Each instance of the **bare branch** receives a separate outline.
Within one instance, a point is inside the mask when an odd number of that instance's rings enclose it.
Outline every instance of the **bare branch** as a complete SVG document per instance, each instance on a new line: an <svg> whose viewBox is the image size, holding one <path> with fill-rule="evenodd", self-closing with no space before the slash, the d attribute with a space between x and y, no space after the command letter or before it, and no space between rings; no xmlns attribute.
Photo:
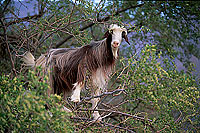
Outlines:
<svg viewBox="0 0 200 133"><path fill-rule="evenodd" d="M134 133L135 133L135 132L127 128L116 125L115 125L101 121L99 122L104 126L112 127L113 128L122 129L129 132ZM70 117L70 119L72 119L76 121L86 121L91 123L92 124L99 124L97 123L91 119L86 118L82 117Z"/></svg>
<svg viewBox="0 0 200 133"><path fill-rule="evenodd" d="M44 14L45 13L43 3L42 4L40 0L38 6L41 6L37 9L39 10L39 14L36 14L31 16L27 16L22 18L18 18L18 16L16 20L12 21L9 22L4 24L7 28L8 26L22 22L24 22L32 19L36 19L42 17ZM11 10L12 14L16 15L12 12ZM1 26L0 26L1 29L3 27ZM9 0L8 4L10 2Z"/></svg>
<svg viewBox="0 0 200 133"><path fill-rule="evenodd" d="M71 11L68 23L68 26L71 22L71 18L73 14L75 8L76 2L76 0L75 1L74 5Z"/></svg>
<svg viewBox="0 0 200 133"><path fill-rule="evenodd" d="M10 49L8 42L7 32L6 34L7 29L5 28L7 28L4 23L3 20L4 19L0 19L2 26L3 26L4 34L5 43L6 43L9 54L12 67L12 71L14 72L15 76L17 75L14 63L14 61L13 61Z"/></svg>
<svg viewBox="0 0 200 133"><path fill-rule="evenodd" d="M111 123L102 122L102 121L100 122L106 126L117 128L122 129L131 133L135 133L135 131L129 130L131 129L125 128L117 125L109 124Z"/></svg>
<svg viewBox="0 0 200 133"><path fill-rule="evenodd" d="M99 109L94 109L96 110L92 109L80 109L78 110L85 111L99 111L106 112L110 112L125 116L130 117L134 119L140 120L143 121L147 121L152 122L152 120L150 119L137 116L136 116L129 114L118 111L113 110Z"/></svg>
<svg viewBox="0 0 200 133"><path fill-rule="evenodd" d="M8 0L3 10L0 15L0 19L2 17L9 4L11 0Z"/></svg>
<svg viewBox="0 0 200 133"><path fill-rule="evenodd" d="M107 92L100 94L102 95L88 97L82 99L81 101L85 101L84 100L88 101L94 98L97 98L108 95L111 95L117 92L121 92L126 90L123 89L117 89L119 90L115 90L111 92Z"/></svg>
<svg viewBox="0 0 200 133"><path fill-rule="evenodd" d="M116 16L123 12L124 12L130 9L140 7L144 5L145 4L138 4L140 5L132 6L128 7L124 9L119 10L112 16ZM66 42L74 36L70 35L68 36L63 40L61 42L57 43L55 47L57 48L61 46ZM104 22L109 20L111 16L112 15L109 15L105 17L100 19L101 18L97 18L97 22ZM95 23L96 22L90 22L89 24L79 29L79 31L82 31L88 28L93 26Z"/></svg>
<svg viewBox="0 0 200 133"><path fill-rule="evenodd" d="M17 19L17 20L12 21L5 24L7 27L11 25L16 24L22 22L29 21L27 20L35 19L39 18L43 16L43 14L36 14L32 16L29 16ZM0 27L1 29L2 27L3 26Z"/></svg>
<svg viewBox="0 0 200 133"><path fill-rule="evenodd" d="M63 40L57 44L56 45L55 47L57 48L64 44L66 42L74 36L72 35L70 35ZM88 28L93 26L95 23L92 22L87 25L79 29L79 31L82 31Z"/></svg>
<svg viewBox="0 0 200 133"><path fill-rule="evenodd" d="M13 39L19 39L20 37L16 35L8 35L6 34L8 38ZM0 36L4 37L6 35L1 33L0 32Z"/></svg>

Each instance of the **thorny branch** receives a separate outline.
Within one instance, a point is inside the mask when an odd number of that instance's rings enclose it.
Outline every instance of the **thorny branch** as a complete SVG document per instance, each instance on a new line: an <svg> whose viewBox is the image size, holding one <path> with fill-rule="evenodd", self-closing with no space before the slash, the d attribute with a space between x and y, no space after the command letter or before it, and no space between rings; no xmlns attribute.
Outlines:
<svg viewBox="0 0 200 133"><path fill-rule="evenodd" d="M147 120L146 121L152 122L152 120L147 118L136 116L126 113L125 113L118 111L113 110L101 109L94 109L96 110L90 109L79 109L82 111L95 111L108 112L114 113L124 116L131 117L131 118L143 121Z"/></svg>
<svg viewBox="0 0 200 133"><path fill-rule="evenodd" d="M25 17L16 19L16 20L6 23L5 26L8 27L8 26L22 22L24 22L32 19L36 19L42 17L44 13L40 14L37 14L30 16ZM0 26L1 29L3 27L1 26Z"/></svg>
<svg viewBox="0 0 200 133"><path fill-rule="evenodd" d="M13 13L14 12L9 9L10 13L11 11L13 15L14 14L17 18L16 20L5 23L4 26L9 27L11 25L27 21L32 19L36 19L41 17L45 14L44 7L45 3L44 5L40 2L42 1L38 1L38 6L41 6L37 8L39 9L38 10L39 14L36 14L31 16L27 16L22 18L19 18ZM10 2L10 0L7 2L7 4L4 9L1 15L0 16L3 16L3 14L5 11L7 7ZM1 26L0 26L1 29L3 27Z"/></svg>
<svg viewBox="0 0 200 133"><path fill-rule="evenodd" d="M122 129L126 131L132 132L136 132L132 129L133 130L129 129L129 126L123 127L125 126L121 125L122 123L126 122L129 118L130 118L140 121L147 126L148 126L153 130L151 131L155 131L154 127L149 123L150 122L152 122L152 120L147 118L141 117L135 115L127 114L129 113L124 113L119 111L108 109L94 109L96 110L90 109L81 109L77 110L78 112L81 111L95 111L106 112L110 114L103 116L102 119L103 119L107 118L105 116L108 116L113 113L117 115L114 116L121 116L119 117L125 116L126 118L125 120L120 122L121 123L121 124L120 124L113 125L113 124L105 122L106 121L100 121L101 124L103 124L103 126L107 126L115 128ZM93 124L97 124L95 120L94 122L92 119L84 117L80 117L74 116L73 117L69 117L72 119L78 121L80 121L88 123L88 124L85 128L88 126L91 126ZM149 121L148 122L147 124L145 121Z"/></svg>
<svg viewBox="0 0 200 133"><path fill-rule="evenodd" d="M88 125L91 124L89 125L94 124L95 124L101 127L108 126L106 127L110 127L116 129L122 129L131 133L135 133L135 131L131 130L126 127L122 127L122 126L115 125L102 121L99 122L101 123L97 123L94 121L92 121L92 119L85 118L75 117L70 117L70 119L72 119L76 121L85 121L89 122ZM83 131L85 128L82 130Z"/></svg>
<svg viewBox="0 0 200 133"><path fill-rule="evenodd" d="M143 6L145 4L139 4L139 5L127 7L127 8L116 11L115 15L114 13L113 16L116 16L123 12L124 12L130 9ZM74 36L70 35L68 36L63 40L58 43L57 43L55 47L57 48L61 46L66 42ZM111 16L112 15L109 15L103 18L97 18L97 22L99 23L100 22L105 22L109 20ZM94 22L90 22L90 23L83 27L78 30L81 31L85 30L90 27L91 27L96 23Z"/></svg>
<svg viewBox="0 0 200 133"><path fill-rule="evenodd" d="M109 124L111 123L102 122L100 122L106 126L109 126L110 127L122 129L131 133L135 133L136 132L129 129L127 127L125 128L117 125Z"/></svg>
<svg viewBox="0 0 200 133"><path fill-rule="evenodd" d="M107 92L100 94L102 95L88 97L82 99L81 101L85 101L84 100L88 101L94 98L99 98L107 95L111 95L117 92L121 92L126 90L123 89L117 89L119 90L115 90L111 92Z"/></svg>
<svg viewBox="0 0 200 133"><path fill-rule="evenodd" d="M5 41L7 48L9 54L12 67L12 71L14 72L15 76L17 75L14 63L11 53L10 48L8 43L8 39L6 31L7 31L6 28L5 23L4 25L3 19L0 19L2 26L3 26L4 36Z"/></svg>
<svg viewBox="0 0 200 133"><path fill-rule="evenodd" d="M110 107L112 108L106 109L98 109L80 108L79 109L75 107L74 111L73 112L75 113L86 112L84 111L89 112L98 111L102 112L102 117L103 121L100 121L100 123L103 126L107 126L113 128L113 130L114 130L118 129L130 132L135 132L134 129L133 127L133 129L125 124L128 119L134 119L140 121L145 125L150 127L153 130L151 131L155 131L154 127L149 123L153 121L152 120L147 118L136 115L131 115L133 114L125 113L117 110L120 108L118 107L126 103L131 101L129 100L125 101L123 101L115 106ZM94 124L97 124L96 121L94 121L90 118L86 117L82 117L78 115L70 117L70 118L76 121L79 121L86 122L84 125L83 130L79 129L80 130L82 131L86 129L88 127ZM122 89L118 89L111 92L106 92L100 95L96 96L86 97L82 99L78 106L86 100L87 101L88 101L94 98L97 98L109 95L112 95L115 97L116 96L112 94L114 94L118 92L123 92L126 90ZM114 125L111 123L105 122L107 121L105 120L110 118L114 119L112 120L117 120L118 122L119 123ZM136 107L134 108L137 108L139 104L142 100L143 99L135 99L137 100L132 100L134 101L138 100L139 101ZM116 117L118 116L121 118L125 118L125 120L119 120L119 121L114 117ZM98 126L101 126L99 123ZM111 114L113 114L112 117L111 116ZM107 113L106 114L106 115L103 114Z"/></svg>
<svg viewBox="0 0 200 133"><path fill-rule="evenodd" d="M8 0L3 10L0 15L0 19L2 17L9 4L11 1L12 0ZM1 3L1 5L2 5L2 4Z"/></svg>
<svg viewBox="0 0 200 133"><path fill-rule="evenodd" d="M70 35L56 45L56 47L60 47L62 45L67 41L73 37L76 37L65 27L71 26L79 22L85 22L89 20L91 21L87 25L80 28L79 27L79 31L83 31L89 28L90 28L97 23L103 23L107 21L113 17L118 15L123 12L127 11L129 9L143 6L145 4L140 4L135 6L131 6L127 8L123 9L120 9L110 15L108 15L102 18L99 17L99 12L95 13L97 14L97 19L81 19L73 21L71 19L74 12L75 7L75 3L74 5L69 16L65 16L70 18L69 19L67 23L63 23L63 19L66 19L64 18L60 19L50 24L48 23L44 23L41 25L48 27L49 29L45 30L50 32L39 41L39 38L37 41L37 47L40 47L42 43L43 43L51 36L59 31L69 34L67 35ZM113 123L109 123L105 121L101 121L101 126L104 127L105 126L110 128L123 130L129 132L135 132L135 131L124 124L125 120L121 119L124 118L133 119L141 121L147 121L151 122L152 120L141 117L134 115L117 111L118 107L129 101L127 100L128 101L123 101L118 104L119 105L113 106L106 106L110 109L84 109L86 108L78 109L74 110L77 111L84 111L82 112L91 111L98 111L103 112L102 114L102 118L105 119L112 119L118 121L119 123L115 125ZM38 8L39 12L39 14L34 14L36 15L29 16L22 18L18 18L18 16L15 16L16 20L6 23L4 23L2 19L1 21L2 25L0 28L4 28L4 34L0 34L0 36L4 37L10 56L11 63L14 71L16 75L16 73L13 59L12 58L11 53L9 48L8 39L13 39L22 38L23 34L22 36L14 35L7 35L6 30L8 26L27 21L37 25L37 22L34 22L33 19L36 19L41 17L45 14L44 9L42 6ZM103 94L96 96L86 97L82 99L80 103L78 103L78 105L82 104L86 101L89 101L94 98L99 98L110 95L113 95L114 97L118 95L122 92L126 93L125 89L118 89L111 92L104 92ZM94 123L94 121L91 123L92 120L88 117L79 117L75 116L77 117L71 117L71 119L84 121L91 122L83 128L85 128L91 126L89 125ZM39 34L34 32L32 35L27 36L23 37L24 39L20 47L21 48L26 41L28 44L28 40L34 39L36 35L41 36L42 33ZM48 20L49 20L54 17L53 16L52 14ZM123 117L118 120L117 116ZM121 74L125 71L126 67L122 72ZM11 12L15 15L14 12L10 11ZM100 2L98 6L100 6ZM103 8L102 6L100 10ZM114 94L119 93L116 95ZM56 25L55 27L53 26ZM120 74L118 77L119 78Z"/></svg>

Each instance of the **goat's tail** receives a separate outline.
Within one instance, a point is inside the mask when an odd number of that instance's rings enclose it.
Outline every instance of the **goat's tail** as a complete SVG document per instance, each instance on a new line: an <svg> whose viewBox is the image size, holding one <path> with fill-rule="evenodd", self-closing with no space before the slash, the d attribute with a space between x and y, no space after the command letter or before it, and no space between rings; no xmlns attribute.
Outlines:
<svg viewBox="0 0 200 133"><path fill-rule="evenodd" d="M35 59L33 55L29 52L27 52L23 57L23 61L25 66L31 67L34 68L35 66Z"/></svg>

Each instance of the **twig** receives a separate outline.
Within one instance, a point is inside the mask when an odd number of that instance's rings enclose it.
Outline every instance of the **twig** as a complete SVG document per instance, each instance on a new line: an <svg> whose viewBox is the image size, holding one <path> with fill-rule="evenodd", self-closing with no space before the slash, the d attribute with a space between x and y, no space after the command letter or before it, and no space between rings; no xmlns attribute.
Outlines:
<svg viewBox="0 0 200 133"><path fill-rule="evenodd" d="M16 40L20 38L19 36L15 35L10 35L6 34L9 40L9 37L11 39L15 39ZM1 33L0 32L0 36L4 37L6 35Z"/></svg>
<svg viewBox="0 0 200 133"><path fill-rule="evenodd" d="M56 45L55 47L57 48L64 44L64 43L73 37L73 35L70 35L63 40L57 44ZM92 22L87 25L79 29L79 31L82 31L94 25L95 23Z"/></svg>
<svg viewBox="0 0 200 133"><path fill-rule="evenodd" d="M7 23L5 24L6 26L7 27L14 24L22 22L27 21L31 19L36 19L42 17L44 13L42 14L36 14L34 15L21 18L18 19ZM0 27L1 29L2 27L3 26Z"/></svg>
<svg viewBox="0 0 200 133"><path fill-rule="evenodd" d="M0 15L0 19L2 17L5 11L11 0L8 0L3 10Z"/></svg>
<svg viewBox="0 0 200 133"><path fill-rule="evenodd" d="M125 130L132 133L136 133L135 132L127 128L126 128L119 126L108 123L104 122L101 121L101 123L107 126L121 129Z"/></svg>
<svg viewBox="0 0 200 133"><path fill-rule="evenodd" d="M126 69L127 68L130 66L128 64L127 66L123 68L123 69L117 77L111 86L112 88L113 86L116 82L117 80L123 73Z"/></svg>
<svg viewBox="0 0 200 133"><path fill-rule="evenodd" d="M111 92L106 92L100 95L96 96L86 97L81 100L82 101L86 100L87 101L88 101L94 98L97 98L108 95L111 95L117 92L126 91L123 89L117 89L119 90L115 90Z"/></svg>
<svg viewBox="0 0 200 133"><path fill-rule="evenodd" d="M71 22L71 18L73 14L76 4L76 0L75 1L74 5L71 11L68 23L68 26Z"/></svg>
<svg viewBox="0 0 200 133"><path fill-rule="evenodd" d="M93 120L91 119L89 119L85 117L71 117L69 118L75 120L80 121L78 120L82 121L85 120L83 121L88 121L88 122Z"/></svg>
<svg viewBox="0 0 200 133"><path fill-rule="evenodd" d="M169 126L168 125L164 125L166 126L162 129L156 132L159 133L167 128L169 128Z"/></svg>
<svg viewBox="0 0 200 133"><path fill-rule="evenodd" d="M107 117L109 117L112 113L111 111L110 113L100 118L105 119Z"/></svg>
<svg viewBox="0 0 200 133"><path fill-rule="evenodd" d="M140 7L144 5L145 4L139 4L139 5L127 7L127 8L119 10L114 14L113 15L113 16L117 16L119 14L128 10L132 8ZM69 36L65 38L65 39L58 43L57 43L55 47L57 48L64 44L66 42L74 36L70 35ZM79 31L82 31L88 28L93 26L93 25L96 23L92 22L87 25L79 29ZM104 22L109 20L111 16L112 15L109 15L105 17L100 19L97 19L98 22Z"/></svg>
<svg viewBox="0 0 200 133"><path fill-rule="evenodd" d="M13 72L14 72L15 76L17 75L16 70L14 65L14 61L13 61L10 49L8 42L7 38L8 40L7 36L6 29L6 27L2 19L0 19L1 23L3 27L4 32L4 36L5 42L7 46L8 51L10 58L11 63Z"/></svg>
<svg viewBox="0 0 200 133"><path fill-rule="evenodd" d="M173 123L176 123L181 119L182 113L179 109L180 114L176 121Z"/></svg>
<svg viewBox="0 0 200 133"><path fill-rule="evenodd" d="M133 133L135 132L131 130L130 129L115 125L101 121L100 122L100 123L106 126L112 127L125 130L130 132ZM90 119L82 117L71 117L69 118L77 121L81 120L80 121L84 120L85 121L92 122L88 125L95 124L99 124L94 122L96 121L92 121L92 119Z"/></svg>
<svg viewBox="0 0 200 133"><path fill-rule="evenodd" d="M150 119L145 118L137 116L136 116L129 114L118 111L111 110L101 109L94 109L96 110L92 109L79 109L82 111L99 111L106 112L110 112L118 114L129 117L133 117L131 118L143 121L148 120L146 121L152 122L152 120Z"/></svg>

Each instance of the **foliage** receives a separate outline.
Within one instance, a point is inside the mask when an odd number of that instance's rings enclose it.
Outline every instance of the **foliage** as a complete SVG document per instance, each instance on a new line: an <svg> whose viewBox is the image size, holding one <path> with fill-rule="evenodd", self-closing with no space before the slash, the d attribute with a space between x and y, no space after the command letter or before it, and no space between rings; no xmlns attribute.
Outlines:
<svg viewBox="0 0 200 133"><path fill-rule="evenodd" d="M0 117L0 132L66 132L73 131L73 127L72 122L69 121L69 116L72 115L61 110L63 106L59 104L61 97L56 95L47 96L46 92L49 87L48 83L38 81L38 77L36 77L34 71L29 71L26 81L25 77L21 75L11 79L10 75L6 75L2 74L0 78ZM47 104L49 109L47 111Z"/></svg>
<svg viewBox="0 0 200 133"><path fill-rule="evenodd" d="M199 2L193 1L182 1L184 2L166 1L100 1L99 3L95 3L95 1L79 0L74 1L70 0L59 1L45 0L32 1L28 0L23 3L25 4L15 1L4 0L1 4L3 5L0 9L2 16L0 28L0 38L3 43L0 48L0 58L6 61L13 60L14 65L12 66L13 72L15 67L19 67L18 63L19 61L18 57L26 51L32 51L38 56L51 48L66 47L74 47L88 44L92 40L99 40L102 38L104 30L110 23L116 23L125 26L130 33L128 38L132 40L132 44L137 44L144 45L144 43L140 44L140 42L153 43L157 43L158 50L162 52L162 56L171 55L175 56L180 60L188 65L187 61L193 56L199 58L199 19ZM25 16L21 17L19 12L22 12L22 8L26 9L34 5L34 10ZM8 71L9 65L4 72ZM146 31L142 29L148 29ZM31 4L26 7L26 5Z"/></svg>
<svg viewBox="0 0 200 133"><path fill-rule="evenodd" d="M142 26L149 28L153 37L154 42L156 41L158 49L163 52L162 56L169 55L182 55L176 57L184 62L190 58L193 55L199 58L199 46L198 48L199 40L199 12L198 14L199 6L199 2L191 1L187 1L182 2L178 1L144 1L143 3L144 5L140 8L134 9L130 9L128 14L131 18L127 19L130 23L134 22L135 25L139 24ZM134 41L138 42L134 37L138 39L138 37L147 42L150 40L148 32L143 32L143 35L136 34L133 37Z"/></svg>
<svg viewBox="0 0 200 133"><path fill-rule="evenodd" d="M125 107L128 109L125 112L129 111L137 115L152 119L153 121L142 126L142 122L138 125L137 119L132 121L133 126L138 127L137 132L142 130L147 131L157 131L162 130L175 132L179 132L183 130L189 130L190 127L192 131L197 131L199 127L199 104L200 92L199 87L196 80L189 71L186 73L177 71L174 62L173 62L166 58L161 60L160 53L156 56L156 45L147 45L141 52L140 56L137 61L135 57L130 58L126 60L127 64L123 61L124 66L127 70L122 76L120 80L121 85L125 86L127 93L125 98L135 101L130 103L130 106ZM189 125L188 128L184 126ZM134 108L138 106L138 108ZM146 126L149 124L150 126Z"/></svg>
<svg viewBox="0 0 200 133"><path fill-rule="evenodd" d="M26 77L20 75L11 79L10 75L2 75L0 79L1 95L0 105L1 107L0 128L1 132L59 132L71 132L75 130L79 131L96 132L128 131L135 132L141 132L160 131L173 132L192 131L196 132L199 127L199 100L200 96L199 87L190 72L186 73L177 71L173 62L171 62L167 59L160 59L161 53L156 54L156 45L148 45L141 51L140 55L129 57L131 58L122 58L120 61L122 67L114 74L118 77L113 76L113 80L117 80L117 82L112 81L112 85L109 85L109 91L116 87L123 90L125 89L125 93L120 93L116 96L114 93L107 95L103 92L100 109L101 115L104 119L99 124L91 120L92 110L89 109L88 103L83 100L79 104L75 105L61 101L61 96L53 95L47 96L46 92L49 87L50 86L45 82L48 81L48 77L40 78L42 77L37 75L39 71L29 71ZM70 106L74 112L73 117L69 117L71 114L62 111L63 105ZM75 120L77 124L71 125L74 123L71 119ZM82 99L87 99L84 95L82 95ZM84 91L88 94L88 89ZM102 107L103 104L106 107Z"/></svg>
<svg viewBox="0 0 200 133"><path fill-rule="evenodd" d="M199 129L199 98L199 81L191 74L193 67L187 62L191 56L200 57L199 53L199 1L121 1L116 0L110 1L101 1L97 3L93 0L42 0L34 1L30 0L17 2L18 1L5 0L1 2L0 11L0 61L0 72L7 73L1 75L0 80L0 103L0 128L1 132L69 132L75 130L80 132L84 131L93 132L110 132L114 131L141 132L149 131L172 132L192 131L197 132ZM122 43L120 50L121 55L115 71L109 85L109 91L119 89L126 89L118 94L113 93L103 94L100 106L102 116L106 116L101 123L89 122L92 110L88 110L89 105L84 100L78 104L67 103L61 100L61 96L52 95L48 97L45 91L50 87L45 82L47 78L43 80L34 72L30 72L24 76L21 75L22 68L20 59L27 50L33 53L36 58L47 51L51 48L66 47L75 47L88 44L92 40L100 40L105 32L106 28L113 23L125 26L128 30L129 35L128 38L132 45L128 46ZM181 61L187 64L187 71L177 71L175 63L173 62L173 58L177 58ZM73 118L74 121L69 121L70 114L61 111L62 106L58 102L70 107L78 118ZM19 8L29 9L26 4L34 5L34 11L27 13L24 17L19 14L23 10ZM49 105L49 110L45 110L45 105ZM80 120L75 124L73 123L76 119ZM90 93L85 89L86 96ZM51 118L49 111L54 115ZM21 6L16 7L16 2Z"/></svg>

